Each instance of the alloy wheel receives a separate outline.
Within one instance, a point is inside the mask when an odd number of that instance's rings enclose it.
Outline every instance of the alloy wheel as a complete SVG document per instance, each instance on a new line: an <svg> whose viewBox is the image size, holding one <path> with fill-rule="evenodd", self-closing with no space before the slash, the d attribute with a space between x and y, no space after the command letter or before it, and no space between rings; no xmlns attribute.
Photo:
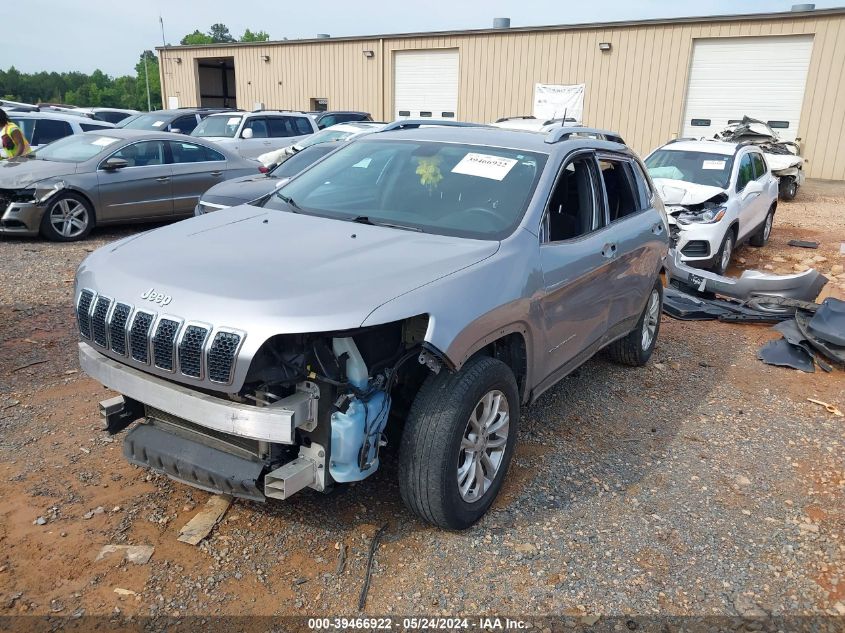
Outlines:
<svg viewBox="0 0 845 633"><path fill-rule="evenodd" d="M77 200L66 198L60 200L53 205L50 210L49 220L56 233L65 238L71 238L79 236L87 229L89 221L89 214L84 204Z"/></svg>
<svg viewBox="0 0 845 633"><path fill-rule="evenodd" d="M457 482L460 494L464 501L471 503L478 501L493 484L503 462L508 439L509 425L509 408L507 399L504 393L498 390L491 390L482 397L473 409L461 440L457 471Z"/></svg>
<svg viewBox="0 0 845 633"><path fill-rule="evenodd" d="M723 272L727 270L728 266L729 266L732 255L733 244L732 239L728 235L722 249L721 262L721 269Z"/></svg>
<svg viewBox="0 0 845 633"><path fill-rule="evenodd" d="M646 311L643 321L642 330L641 344L644 351L649 349L655 336L660 316L660 299L657 290L652 290Z"/></svg>

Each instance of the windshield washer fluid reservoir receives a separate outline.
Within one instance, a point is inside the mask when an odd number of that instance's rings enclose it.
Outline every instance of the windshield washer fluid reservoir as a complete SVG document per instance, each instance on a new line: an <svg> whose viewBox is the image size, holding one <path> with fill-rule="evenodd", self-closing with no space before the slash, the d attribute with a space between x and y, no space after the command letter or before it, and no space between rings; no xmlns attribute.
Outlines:
<svg viewBox="0 0 845 633"><path fill-rule="evenodd" d="M338 482L348 482L362 480L377 470L379 465L378 448L381 435L387 421L391 403L390 398L384 391L376 391L365 400L355 397L350 400L346 412L336 411L331 415L331 455L329 471L333 479Z"/></svg>

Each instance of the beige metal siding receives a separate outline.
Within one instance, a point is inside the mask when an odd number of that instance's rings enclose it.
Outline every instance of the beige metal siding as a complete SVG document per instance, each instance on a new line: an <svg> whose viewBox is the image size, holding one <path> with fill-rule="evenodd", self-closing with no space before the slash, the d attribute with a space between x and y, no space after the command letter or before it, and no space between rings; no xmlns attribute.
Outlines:
<svg viewBox="0 0 845 633"><path fill-rule="evenodd" d="M680 133L692 47L695 38L803 34L815 36L799 128L810 177L845 181L845 17L842 13L756 19L608 26L434 35L404 36L338 41L285 42L256 46L177 48L160 51L166 94L179 96L180 106L197 105L196 58L234 56L238 105L249 109L254 102L263 102L269 108L309 109L311 97L326 97L331 109L356 109L372 111L374 118L389 119L393 111L393 52L410 49L451 48L459 49L459 119L486 122L502 116L531 113L534 83L586 83L584 122L590 125L618 130L641 155ZM598 48L598 42L611 42L612 50L603 54ZM374 50L374 58L364 58L363 50ZM270 55L269 63L263 62L260 55Z"/></svg>

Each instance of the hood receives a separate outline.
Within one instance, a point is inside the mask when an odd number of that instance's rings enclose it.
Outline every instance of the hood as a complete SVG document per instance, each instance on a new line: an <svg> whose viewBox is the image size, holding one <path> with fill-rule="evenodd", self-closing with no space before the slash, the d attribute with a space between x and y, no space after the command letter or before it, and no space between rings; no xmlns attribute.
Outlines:
<svg viewBox="0 0 845 633"><path fill-rule="evenodd" d="M256 199L271 192L277 187L285 183L288 179L279 179L269 175L257 174L230 180L217 184L201 195L200 201L229 206L237 206Z"/></svg>
<svg viewBox="0 0 845 633"><path fill-rule="evenodd" d="M341 330L359 327L373 310L396 297L490 257L498 250L499 242L464 239L361 224L244 205L178 222L98 249L79 268L77 288L89 288L120 301L185 319L246 330L253 346L274 334ZM145 301L141 295L150 291L170 298L166 307Z"/></svg>
<svg viewBox="0 0 845 633"><path fill-rule="evenodd" d="M36 182L49 178L73 174L77 172L78 163L70 163L40 160L29 158L0 161L0 189L15 189L24 188Z"/></svg>
<svg viewBox="0 0 845 633"><path fill-rule="evenodd" d="M672 179L660 178L652 178L655 186L665 205L679 205L683 206L701 204L720 194L725 194L725 189L714 186L702 185L690 182Z"/></svg>
<svg viewBox="0 0 845 633"><path fill-rule="evenodd" d="M764 155L771 171L774 172L800 166L804 161L803 157L792 154L778 154L764 153Z"/></svg>

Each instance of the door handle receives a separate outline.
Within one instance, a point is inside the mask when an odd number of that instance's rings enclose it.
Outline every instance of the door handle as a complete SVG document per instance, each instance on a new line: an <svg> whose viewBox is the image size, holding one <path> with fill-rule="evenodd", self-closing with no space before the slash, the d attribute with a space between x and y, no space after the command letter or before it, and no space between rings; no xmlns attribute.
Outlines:
<svg viewBox="0 0 845 633"><path fill-rule="evenodd" d="M155 179L159 182L168 182L170 178L171 177L166 176L162 176Z"/></svg>
<svg viewBox="0 0 845 633"><path fill-rule="evenodd" d="M653 225L651 229L654 234L659 236L663 233L664 229L664 227L662 223L658 223Z"/></svg>
<svg viewBox="0 0 845 633"><path fill-rule="evenodd" d="M602 256L609 259L615 257L617 250L617 245L614 243L608 243L604 245L604 246L601 252Z"/></svg>
<svg viewBox="0 0 845 633"><path fill-rule="evenodd" d="M211 176L218 177L222 175L222 171L213 171L209 173Z"/></svg>

